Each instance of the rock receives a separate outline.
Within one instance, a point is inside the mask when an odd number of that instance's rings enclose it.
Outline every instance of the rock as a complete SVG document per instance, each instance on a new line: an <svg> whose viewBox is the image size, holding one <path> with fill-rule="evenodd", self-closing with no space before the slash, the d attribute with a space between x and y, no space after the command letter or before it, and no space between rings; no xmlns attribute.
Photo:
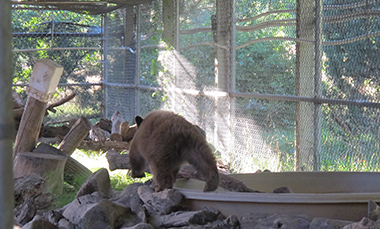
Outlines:
<svg viewBox="0 0 380 229"><path fill-rule="evenodd" d="M128 222L132 225L139 223L137 217L130 209L113 203L110 200L104 199L97 203L91 204L82 204L69 219L70 222L76 226L76 228L91 229L108 229L118 228L122 225Z"/></svg>
<svg viewBox="0 0 380 229"><path fill-rule="evenodd" d="M17 206L14 210L14 222L20 225L24 225L31 221L35 215L37 210L34 204L34 202L32 198L31 198L27 200L22 204Z"/></svg>
<svg viewBox="0 0 380 229"><path fill-rule="evenodd" d="M43 212L47 211L51 209L53 205L53 203L56 199L56 195L55 195L51 193L44 193L40 195L35 197L34 202L35 205L38 210L42 210Z"/></svg>
<svg viewBox="0 0 380 229"><path fill-rule="evenodd" d="M112 193L112 192L109 175L108 170L104 168L102 168L97 171L90 176L82 185L80 189L77 194L77 198L78 197L98 191L103 193L107 198L111 197Z"/></svg>
<svg viewBox="0 0 380 229"><path fill-rule="evenodd" d="M65 218L69 219L73 217L77 210L81 205L90 204L94 204L100 201L105 198L102 198L97 195L87 195L83 196L79 196L81 197L75 199L70 203L65 206L62 214Z"/></svg>
<svg viewBox="0 0 380 229"><path fill-rule="evenodd" d="M140 208L143 204L143 203L138 193L138 189L139 187L145 185L141 183L133 183L124 188L124 190L115 198L113 200L115 203L125 207L130 207L133 212L137 213Z"/></svg>
<svg viewBox="0 0 380 229"><path fill-rule="evenodd" d="M216 220L221 216L219 211L215 209L208 207L198 211L185 211L175 212L169 215L162 216L162 221L160 226L168 228L173 227L181 227L193 225L204 225L210 222L212 222Z"/></svg>
<svg viewBox="0 0 380 229"><path fill-rule="evenodd" d="M379 227L375 221L368 219L370 218L365 217L364 216L360 222L357 222L344 226L343 229L379 229Z"/></svg>
<svg viewBox="0 0 380 229"><path fill-rule="evenodd" d="M180 204L183 198L181 193L173 189L166 189L160 192L154 192L154 190L147 186L139 186L138 189L138 193L146 208L150 214L157 214L162 215L170 213L180 208Z"/></svg>
<svg viewBox="0 0 380 229"><path fill-rule="evenodd" d="M179 228L183 229L202 229L206 228L213 229L238 229L240 228L240 224L237 216L232 215L227 218L223 220L217 220L213 222L205 224L206 225L193 225L181 227Z"/></svg>
<svg viewBox="0 0 380 229"><path fill-rule="evenodd" d="M40 195L42 192L42 187L41 187L44 183L44 179L40 176L34 173L32 173L26 176L14 179L14 192L15 200L16 204L23 203L26 199L30 198L34 198L36 196Z"/></svg>
<svg viewBox="0 0 380 229"><path fill-rule="evenodd" d="M258 228L258 229L265 228L286 228L309 229L311 221L311 217L304 215L299 215L277 214L270 214L261 213L257 214L249 214L242 217L240 221L240 225L241 229L245 229Z"/></svg>
<svg viewBox="0 0 380 229"><path fill-rule="evenodd" d="M74 225L68 220L65 218L63 218L59 220L58 223L58 228L61 229L75 229Z"/></svg>
<svg viewBox="0 0 380 229"><path fill-rule="evenodd" d="M285 187L280 187L273 190L273 193L293 193L293 191L289 188L291 187L283 186Z"/></svg>
<svg viewBox="0 0 380 229"><path fill-rule="evenodd" d="M63 217L62 212L58 210L50 210L50 211L43 213L42 218L48 221L54 225L58 225L58 223Z"/></svg>
<svg viewBox="0 0 380 229"><path fill-rule="evenodd" d="M22 229L57 229L59 228L55 226L49 222L45 220L41 219L39 219L31 221L22 227Z"/></svg>
<svg viewBox="0 0 380 229"><path fill-rule="evenodd" d="M345 221L339 220L329 219L325 218L315 217L312 221L310 225L310 229L337 229L342 228L346 225L353 223L354 222L349 221Z"/></svg>
<svg viewBox="0 0 380 229"><path fill-rule="evenodd" d="M223 219L222 225L217 225L220 226L216 228L221 228L221 229L225 228L225 229L229 228L231 229L240 228L240 223L238 217L234 215L227 217L224 221Z"/></svg>
<svg viewBox="0 0 380 229"><path fill-rule="evenodd" d="M145 223L140 223L136 225L131 227L126 227L122 226L121 229L154 229L154 228L151 224Z"/></svg>
<svg viewBox="0 0 380 229"><path fill-rule="evenodd" d="M368 218L374 221L376 221L380 219L380 208L376 203L376 202L370 200L368 203Z"/></svg>

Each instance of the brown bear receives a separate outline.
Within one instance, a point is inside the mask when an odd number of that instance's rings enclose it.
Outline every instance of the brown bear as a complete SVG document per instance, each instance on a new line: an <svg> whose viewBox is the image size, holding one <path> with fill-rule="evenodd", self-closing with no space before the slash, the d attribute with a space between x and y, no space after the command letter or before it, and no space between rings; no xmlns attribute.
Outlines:
<svg viewBox="0 0 380 229"><path fill-rule="evenodd" d="M145 161L149 164L153 177L156 192L166 189L172 188L179 170L182 164L187 162L195 167L195 168L206 181L204 191L213 191L219 186L219 175L214 156L210 147L205 137L200 128L192 124L182 117L170 111L152 111L143 119L139 116L136 117L136 122L138 127L130 145L129 155L132 172L132 177L144 177Z"/></svg>

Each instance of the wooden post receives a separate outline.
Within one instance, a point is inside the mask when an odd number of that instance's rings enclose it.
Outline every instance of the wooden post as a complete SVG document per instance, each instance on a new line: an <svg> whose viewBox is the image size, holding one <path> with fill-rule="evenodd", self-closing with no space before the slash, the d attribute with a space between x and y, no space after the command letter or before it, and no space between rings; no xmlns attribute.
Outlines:
<svg viewBox="0 0 380 229"><path fill-rule="evenodd" d="M14 199L13 190L12 159L12 148L14 137L14 127L12 107L13 109L11 88L12 84L12 56L11 49L12 45L11 43L12 39L11 26L11 1L0 1L0 71L0 150L0 228L8 229L13 228L13 224L14 216L13 218Z"/></svg>
<svg viewBox="0 0 380 229"><path fill-rule="evenodd" d="M51 60L47 59L41 59L36 62L30 79L28 91L27 90L28 98L16 138L14 150L15 155L20 152L31 152L36 145L48 102L52 96L57 86L63 71L63 67Z"/></svg>

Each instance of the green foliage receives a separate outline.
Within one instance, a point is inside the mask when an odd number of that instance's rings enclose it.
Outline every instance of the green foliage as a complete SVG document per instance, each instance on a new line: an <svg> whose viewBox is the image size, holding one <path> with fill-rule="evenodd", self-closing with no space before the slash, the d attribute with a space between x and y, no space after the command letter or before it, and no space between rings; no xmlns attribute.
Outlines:
<svg viewBox="0 0 380 229"><path fill-rule="evenodd" d="M327 170L366 171L378 171L379 165L379 136L378 132L379 122L379 113L378 108L374 108L355 106L327 105L323 107L324 120L322 128L322 169ZM380 82L379 78L380 70L380 64L378 60L380 53L380 37L374 37L345 44L329 46L324 46L324 69L326 76L323 82L323 95L330 98L356 100L359 101L379 101L380 97ZM324 40L328 41L345 40L380 30L380 26L379 19L375 17L363 17L355 20L349 20L338 23L334 23L326 24L323 28ZM325 16L349 14L364 10L376 9L380 6L379 2L367 5L362 8L357 6L355 9L339 10L332 9L325 11ZM342 4L337 0L329 0L324 4Z"/></svg>
<svg viewBox="0 0 380 229"><path fill-rule="evenodd" d="M18 10L12 10L12 20L13 32L18 35L13 38L13 55L14 70L13 83L17 84L24 83L28 83L32 70L35 61L42 58L49 58L64 66L64 71L59 83L78 83L99 82L101 79L102 64L98 61L102 59L100 50L92 49L94 47L101 48L101 43L100 39L83 36L77 36L74 34L86 34L93 35L101 32L101 16L86 15L82 15L67 11L35 10L20 9ZM58 108L65 111L59 114L70 113L76 113L73 117L78 117L86 112L77 113L81 110L92 110L91 115L100 116L100 104L102 100L102 95L100 87L80 87L72 86L60 88L54 96L56 100L60 99L72 92L76 92L75 105L70 104ZM25 88L16 88L18 93L25 94ZM66 110L75 106L79 108L71 110ZM59 116L55 113L54 118Z"/></svg>
<svg viewBox="0 0 380 229"><path fill-rule="evenodd" d="M63 189L63 193L57 196L57 200L55 202L57 208L62 207L66 205L75 199L76 195L84 181L86 180L86 177L74 176L69 176L65 173Z"/></svg>
<svg viewBox="0 0 380 229"><path fill-rule="evenodd" d="M111 185L114 191L115 190L122 191L125 187L133 183L144 183L149 180L152 179L152 175L148 173L145 173L145 177L143 178L133 178L126 174L122 172L115 172L117 173L112 173L110 176L111 181Z"/></svg>

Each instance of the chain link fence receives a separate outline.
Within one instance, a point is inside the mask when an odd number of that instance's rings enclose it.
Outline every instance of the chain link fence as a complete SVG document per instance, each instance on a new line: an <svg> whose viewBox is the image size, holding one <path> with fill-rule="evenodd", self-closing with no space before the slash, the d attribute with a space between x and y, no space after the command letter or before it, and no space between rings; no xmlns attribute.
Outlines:
<svg viewBox="0 0 380 229"><path fill-rule="evenodd" d="M14 27L15 79L15 83L26 83L33 60L44 55L54 58L66 68L62 83L82 84L75 86L63 86L59 93L80 90L85 102L81 103L80 96L72 104L84 110L92 108L94 115L110 118L115 111L120 111L126 120L132 122L135 115L145 116L148 112L157 109L173 110L205 130L207 138L220 159L236 172L254 172L258 169L276 171L311 170L378 171L380 130L379 119L379 83L380 3L376 1L326 0L318 5L318 1L298 1L294 0L276 1L265 0L257 1L211 1L201 0L197 1L154 1L138 5L132 5L97 16L80 15L76 18L65 18L65 11L42 13L37 9L31 10L34 14L29 21L14 16ZM61 35L45 32L62 24ZM13 15L26 10L14 8Z"/></svg>
<svg viewBox="0 0 380 229"><path fill-rule="evenodd" d="M64 72L61 78L59 86L52 103L73 93L76 93L75 98L64 105L57 107L57 113L50 113L46 118L45 123L58 123L68 121L73 118L84 116L91 119L96 119L103 116L102 106L103 102L103 92L101 84L103 74L102 55L103 33L103 16L84 15L62 10L53 9L49 9L45 7L22 5L12 5L13 47L14 77L13 75L14 89L25 98L26 87L35 61L39 59L48 58L53 60L64 67Z"/></svg>

